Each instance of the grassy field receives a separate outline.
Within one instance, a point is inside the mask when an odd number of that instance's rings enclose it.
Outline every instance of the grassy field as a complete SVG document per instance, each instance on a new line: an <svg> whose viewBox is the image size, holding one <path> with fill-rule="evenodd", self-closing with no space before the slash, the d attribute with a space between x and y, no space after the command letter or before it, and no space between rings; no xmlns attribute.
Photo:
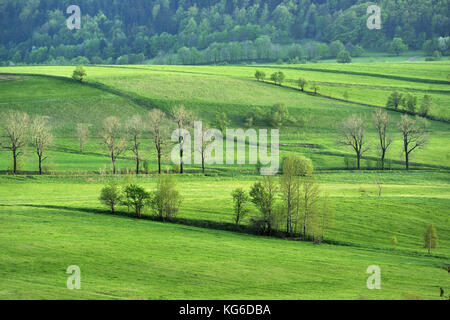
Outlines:
<svg viewBox="0 0 450 320"><path fill-rule="evenodd" d="M414 152L412 170L404 171L400 135L396 125L402 114L389 110L394 143L387 156L391 171L377 171L378 149L371 118L376 106L384 106L388 95L395 89L420 96L431 94L436 105L432 114L438 118L449 119L450 93L447 80L450 69L450 62L382 62L382 56L376 62L362 61L346 65L328 63L300 65L202 66L87 66L87 82L82 84L70 80L73 66L0 67L0 111L11 109L49 116L56 136L55 144L50 150L44 168L48 175L36 176L37 160L34 152L28 146L20 162L21 175L10 175L11 157L8 152L0 152L0 299L131 299L136 298L159 299L404 299L409 292L427 299L439 299L439 286L450 290L448 275L443 267L450 264L450 224L448 218L450 203L450 123L443 121L427 120L430 140L425 149ZM304 242L275 239L222 230L232 223L233 205L230 192L239 186L247 190L259 179L254 165L208 165L206 176L201 174L199 166L186 166L187 174L176 178L183 200L178 219L188 225L163 223L107 214L98 200L100 189L111 177L103 172L110 170L110 161L98 135L104 116L114 115L124 121L135 114L144 115L154 107L167 111L180 103L195 112L197 117L212 126L217 112L225 112L231 121L231 127L244 127L245 119L258 108L267 112L275 103L285 103L294 122L280 128L280 156L299 154L309 157L317 170L321 188L329 193L334 209L334 223L326 234L327 244L315 245ZM370 149L363 159L361 172L347 168L346 160L355 161L352 151L336 143L341 120L356 112L365 118ZM288 76L284 87L255 81L253 75L256 69L264 69L267 74L281 70ZM80 265L82 272L82 290L68 291L65 286L67 265ZM435 225L439 238L439 246L430 258L423 247L423 234L430 223ZM380 265L382 272L382 290L367 290L365 269L370 265ZM155 188L156 176L152 174L138 176L122 174L116 178L122 184L134 181L151 191ZM80 154L74 127L80 122L91 124L91 137L85 151ZM294 81L301 76L320 83L322 97L296 90ZM156 169L155 154L150 135L143 138L143 160L148 161L151 172ZM126 171L135 168L129 151L118 159L119 170ZM168 146L164 158L164 169L171 167ZM382 195L378 196L377 180L383 183ZM399 242L395 248L389 243L394 235ZM348 93L348 101L342 101L344 92ZM250 223L248 217L243 223L244 227ZM255 207L249 217L257 214Z"/></svg>
<svg viewBox="0 0 450 320"><path fill-rule="evenodd" d="M78 178L46 177L2 178L0 214L2 228L0 232L0 273L2 280L1 298L61 298L122 299L131 298L166 299L403 299L407 293L415 293L426 299L438 299L439 287L449 287L448 274L442 268L450 257L448 249L450 229L445 210L449 203L448 180L425 186L422 177L414 174L409 185L388 185L384 196L379 200L373 194L362 200L355 182L328 185L338 208L336 215L337 224L330 232L329 238L351 242L345 245L321 245L252 236L223 231L167 224L96 213L92 209L99 206L96 196L102 184L93 177ZM230 212L231 202L229 192L234 185L248 186L249 179L234 180L191 177L179 177L179 187L186 199L179 216L195 219L231 220ZM436 250L433 257L427 257L421 246L421 235L428 222L437 223L442 249ZM73 264L80 266L82 273L82 290L69 291L65 287L65 268ZM367 276L365 269L371 264L379 265L382 271L382 291L367 290L365 283ZM400 241L396 249L389 248L389 239L395 233ZM138 181L149 189L153 188L153 178L143 178ZM212 205L210 197L212 187L216 190L215 201L220 206ZM323 179L337 181L333 173ZM419 188L423 194L414 196Z"/></svg>

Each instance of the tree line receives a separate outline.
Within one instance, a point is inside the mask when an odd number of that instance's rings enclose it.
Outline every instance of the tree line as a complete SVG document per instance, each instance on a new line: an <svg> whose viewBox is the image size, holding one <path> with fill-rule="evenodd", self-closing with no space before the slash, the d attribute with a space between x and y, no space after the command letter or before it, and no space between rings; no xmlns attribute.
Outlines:
<svg viewBox="0 0 450 320"><path fill-rule="evenodd" d="M406 171L410 169L410 157L412 152L425 147L429 140L429 136L427 130L426 120L419 117L413 119L406 114L403 114L399 123L397 123L397 127L401 135L403 154L405 158ZM357 169L360 170L361 166L361 158L369 149L368 143L366 137L366 123L362 116L354 114L351 116L342 120L339 130L340 137L338 141L339 144L352 148L356 155L357 161ZM381 169L385 170L385 158L388 151L392 144L392 137L390 131L390 126L392 121L387 112L380 108L376 110L372 116L373 124L377 133L378 143L378 147L380 151L380 157Z"/></svg>
<svg viewBox="0 0 450 320"><path fill-rule="evenodd" d="M264 176L261 181L255 182L248 191L238 187L232 191L233 211L232 219L236 230L241 230L241 225L246 219L249 223L250 230L264 236L282 236L292 239L307 241L313 241L316 245L328 240L325 236L334 223L334 206L329 197L327 192L319 182L310 159L297 155L290 155L283 159L282 172L278 179L274 176ZM141 219L145 210L149 211L150 215L157 220L165 222L175 222L182 203L182 198L176 186L176 181L173 176L164 174L157 178L156 187L153 191L149 192L143 187L133 183L122 186L115 180L110 180L101 190L99 199L102 204L109 208L112 214L116 214L119 208L126 208L128 214ZM434 225L430 224L424 233L423 246L431 256L432 249L438 247L438 237ZM393 236L390 242L395 250L398 243L397 237ZM251 205L257 210L257 214L247 218L252 211ZM378 196L381 197L381 187Z"/></svg>
<svg viewBox="0 0 450 320"><path fill-rule="evenodd" d="M141 63L147 59L154 59L155 63L180 64L230 62L259 59L302 59L302 54L287 53L296 49L290 44L301 44L305 53L304 58L324 58L327 50L323 45L331 45L336 39L345 44L349 52L353 55L351 48L361 47L389 51L393 38L401 38L406 46L412 49L424 49L428 53L438 51L443 55L449 55L448 29L450 31L449 5L447 0L404 1L400 0L381 0L376 3L382 8L382 29L370 30L366 27L368 2L362 3L358 0L337 1L333 0L213 0L209 1L193 0L164 0L100 1L78 0L82 15L81 30L69 30L66 26L66 9L72 3L67 0L28 1L0 0L0 62L20 63L86 64ZM312 40L305 44L305 39Z"/></svg>

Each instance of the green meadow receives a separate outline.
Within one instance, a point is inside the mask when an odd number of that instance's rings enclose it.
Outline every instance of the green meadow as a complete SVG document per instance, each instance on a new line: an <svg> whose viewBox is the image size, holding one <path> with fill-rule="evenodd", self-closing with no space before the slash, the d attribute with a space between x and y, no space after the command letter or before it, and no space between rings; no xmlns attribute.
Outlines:
<svg viewBox="0 0 450 320"><path fill-rule="evenodd" d="M37 175L37 158L31 147L26 147L19 161L20 175L11 175L11 154L6 151L0 153L0 299L403 299L415 295L425 299L439 299L439 287L450 291L449 275L446 269L450 263L450 123L449 62L400 61L382 62L382 56L374 62L362 61L345 65L329 63L293 65L186 66L86 66L87 77L84 83L72 81L73 66L0 67L0 111L12 109L50 117L55 140L44 163L44 176ZM258 110L267 111L280 102L287 106L292 122L280 128L280 159L293 153L311 158L322 189L329 194L334 214L333 223L325 234L326 242L321 244L255 235L246 232L251 217L258 214L254 206L240 229L233 229L232 191L239 187L248 191L254 183L261 180L254 165L207 165L204 175L199 165L186 165L186 175L176 175L177 187L183 199L176 223L155 222L147 209L142 220L128 217L123 207L117 215L111 215L98 199L102 187L113 178L123 185L134 181L148 190L155 190L157 162L151 135L145 134L142 140L142 161L148 162L150 174L133 175L134 163L132 152L126 152L117 160L120 173L114 177L109 174L111 162L100 138L100 130L104 117L113 115L124 121L137 114L143 116L155 107L167 112L181 103L199 119L214 128L217 113L226 113L232 128L244 128L246 119ZM401 135L397 127L402 113L388 109L393 143L387 155L389 170L379 171L377 134L372 122L372 116L377 107L385 107L388 96L395 90L415 94L421 100L426 93L433 98L432 119L427 119L428 145L412 153L411 170L404 170ZM357 113L364 118L370 148L362 157L362 170L355 170L355 156L351 149L337 144L341 120ZM255 81L254 74L258 68L268 74L282 70L287 77L283 86ZM82 273L82 290L68 290L66 286L68 265L79 265ZM435 226L440 244L429 257L423 246L424 232L431 223ZM368 290L366 268L377 264L381 269L381 290ZM75 128L78 123L89 123L91 136L82 154L79 150ZM309 85L303 93L295 85L299 76L320 84L319 96L312 94ZM163 170L171 170L170 145L166 148L163 159ZM267 128L266 124L256 123L256 129ZM395 245L390 242L394 235L399 242Z"/></svg>

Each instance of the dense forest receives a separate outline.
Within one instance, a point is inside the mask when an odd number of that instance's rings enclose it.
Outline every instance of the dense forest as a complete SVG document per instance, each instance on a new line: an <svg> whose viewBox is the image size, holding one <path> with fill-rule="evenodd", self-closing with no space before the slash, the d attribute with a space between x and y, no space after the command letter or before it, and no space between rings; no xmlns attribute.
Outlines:
<svg viewBox="0 0 450 320"><path fill-rule="evenodd" d="M392 49L393 38L397 40L397 53L401 48L423 49L430 55L437 52L443 55L449 55L450 6L448 0L381 0L374 2L358 0L129 0L0 0L0 63L5 64L86 64L93 63L124 64L141 63L145 61L168 64L196 64L251 61L301 61L333 58L343 51L348 51L351 56L358 56L368 49L387 51ZM369 31L366 24L369 17L366 10L371 3L381 7L382 29ZM65 22L70 15L66 13L67 6L77 4L81 9L81 29L69 30Z"/></svg>

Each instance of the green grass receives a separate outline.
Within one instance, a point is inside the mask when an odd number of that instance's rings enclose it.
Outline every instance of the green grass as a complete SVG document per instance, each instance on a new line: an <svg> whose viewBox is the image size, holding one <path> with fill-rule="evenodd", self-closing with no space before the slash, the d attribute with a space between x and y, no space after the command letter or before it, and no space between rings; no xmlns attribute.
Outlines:
<svg viewBox="0 0 450 320"><path fill-rule="evenodd" d="M449 62L426 63L422 62L403 63L401 57L388 63L369 63L363 58L349 65L331 63L273 66L107 66L87 67L87 83L81 84L69 79L74 67L0 67L0 73L24 74L18 77L0 76L0 110L13 109L50 116L56 138L55 144L49 151L44 170L51 175L36 176L37 160L32 148L26 147L19 166L25 174L14 176L5 173L11 168L11 155L6 152L0 153L0 245L0 298L11 299L45 298L120 299L134 298L167 299L403 299L409 291L427 299L438 299L439 287L449 288L448 275L441 267L450 263L450 226L447 215L450 204L450 154L449 149L450 123L428 120L430 141L425 149L414 152L411 172L403 171L400 135L396 126L401 113L389 111L394 142L387 156L393 170L382 172L376 170L378 155L376 135L370 118L375 108L358 103L384 106L387 95L394 89L421 95L429 93L438 104L433 112L436 117L447 117L450 103L448 85L444 83L450 68ZM281 157L291 154L302 154L312 159L323 189L329 193L335 212L335 222L325 235L329 243L320 245L254 236L216 229L231 229L233 205L230 194L237 186L248 190L259 178L253 165L207 165L207 176L201 175L199 165L186 165L188 174L177 177L178 186L184 201L177 218L191 225L216 227L212 229L161 223L106 214L98 199L100 190L109 177L99 173L110 168L110 161L98 135L104 116L115 115L124 121L135 114L145 115L150 108L157 107L167 111L175 105L183 104L205 122L213 126L216 112L226 112L234 127L243 127L246 118L258 107L267 112L275 103L285 103L296 124L280 127ZM346 170L345 159L355 160L352 151L336 143L341 120L355 112L365 117L370 148L362 162L363 171ZM345 89L349 94L349 102L306 94L292 88L299 75L321 83L321 94L341 99ZM267 74L281 69L287 76L286 88L255 81L253 75L256 68L264 68ZM439 238L439 246L429 258L422 246L423 235L430 222L435 225ZM82 291L65 289L66 268L74 263L82 269ZM374 263L382 269L382 291L371 291L366 288L366 268ZM83 153L79 152L74 129L78 122L90 123L92 136ZM142 157L149 162L151 171L156 170L156 158L150 135L145 134L142 146ZM155 175L142 176L122 175L117 178L123 183L134 181L151 190L155 188ZM119 170L134 170L132 153L127 152L118 159ZM169 145L164 156L164 169L171 167ZM382 197L378 197L377 180L383 183ZM394 250L389 242L395 234L398 244ZM255 207L243 224L249 225L249 217L258 214Z"/></svg>
<svg viewBox="0 0 450 320"><path fill-rule="evenodd" d="M338 224L329 236L338 239L342 236L351 243L345 246L317 245L307 243L265 238L228 232L175 225L88 212L84 209L99 207L95 196L101 185L90 178L9 178L3 177L1 185L0 274L2 281L1 298L38 299L124 299L131 298L166 299L403 299L406 293L413 292L427 299L438 299L439 287L449 287L447 272L441 268L450 258L448 221L444 210L449 204L448 185L425 187L427 196L420 204L413 202L426 195L405 201L405 193L416 193L412 185L399 189L395 186L386 186L386 198L358 201L358 185L344 184L335 189L330 187L334 199L345 212L336 212ZM183 177L178 183L186 198L180 215L194 219L194 213L207 214L202 208L208 208L208 216L215 220L219 216L230 218L229 190L237 185L248 186L248 180L220 180ZM435 257L427 257L421 246L421 235L425 226L432 219L436 224L442 246L434 252ZM356 205L370 201L369 209L397 195L399 200L390 203L390 209L412 208L409 213L398 211L367 212L348 210ZM374 292L366 288L366 267L374 264L380 266L382 271L382 289ZM65 288L66 277L65 269L72 264L80 266L82 275L82 289L71 291ZM389 249L388 243L392 234L396 234L399 241L397 249ZM211 185L218 191L215 207L210 202ZM371 241L359 242L357 238L370 237ZM153 182L141 180L145 186L153 186ZM443 209L428 212L437 206ZM424 185L416 185L423 191ZM389 225L390 232L383 230ZM336 179L331 175L327 179Z"/></svg>
<svg viewBox="0 0 450 320"><path fill-rule="evenodd" d="M87 67L88 82L101 82L127 95L137 95L149 104L140 106L121 96L115 95L107 91L73 82L45 78L23 77L1 81L8 84L0 89L1 105L5 108L17 108L33 114L40 113L51 117L61 138L51 153L48 167L54 171L72 171L78 169L92 171L111 166L98 139L92 139L90 148L92 154L78 155L75 134L76 123L89 119L94 136L98 134L104 114L116 115L125 120L133 114L143 114L148 110L148 105L157 107L167 111L175 105L182 104L196 112L197 118L213 124L216 112L226 112L231 120L234 127L242 127L246 118L252 114L254 106L267 111L275 103L284 103L289 107L291 115L300 125L281 128L282 156L291 152L299 152L311 156L317 168L344 168L344 156L353 157L351 150L336 145L340 120L356 112L365 116L368 129L368 138L371 142L371 149L366 155L371 162L375 162L377 157L376 136L371 120L373 108L309 95L287 88L282 88L266 83L259 83L252 79L253 67L187 67L165 66L139 66L135 67ZM431 140L426 149L415 152L413 160L418 165L449 167L450 160L446 142L449 138L449 124L430 120L429 124ZM73 67L17 67L0 69L0 72L39 73L61 76L69 76ZM395 142L388 155L393 162L392 167L401 167L401 149L400 136L395 123L399 121L400 113L389 112L393 119L391 129ZM35 170L32 150L24 160L23 170L30 171ZM148 142L145 156L155 168L153 148ZM11 167L9 156L0 154L0 167ZM319 145L320 149L299 148L299 144ZM366 81L359 76L355 79L350 79L350 83ZM121 166L133 167L131 161L123 161ZM293 79L297 71L293 70L286 74ZM361 95L366 95L365 91L350 87ZM367 97L377 96L377 91L372 90ZM343 75L337 75L339 81L343 81ZM34 89L41 83L39 91ZM446 104L442 104L442 108L447 110ZM59 149L68 155L61 155Z"/></svg>

